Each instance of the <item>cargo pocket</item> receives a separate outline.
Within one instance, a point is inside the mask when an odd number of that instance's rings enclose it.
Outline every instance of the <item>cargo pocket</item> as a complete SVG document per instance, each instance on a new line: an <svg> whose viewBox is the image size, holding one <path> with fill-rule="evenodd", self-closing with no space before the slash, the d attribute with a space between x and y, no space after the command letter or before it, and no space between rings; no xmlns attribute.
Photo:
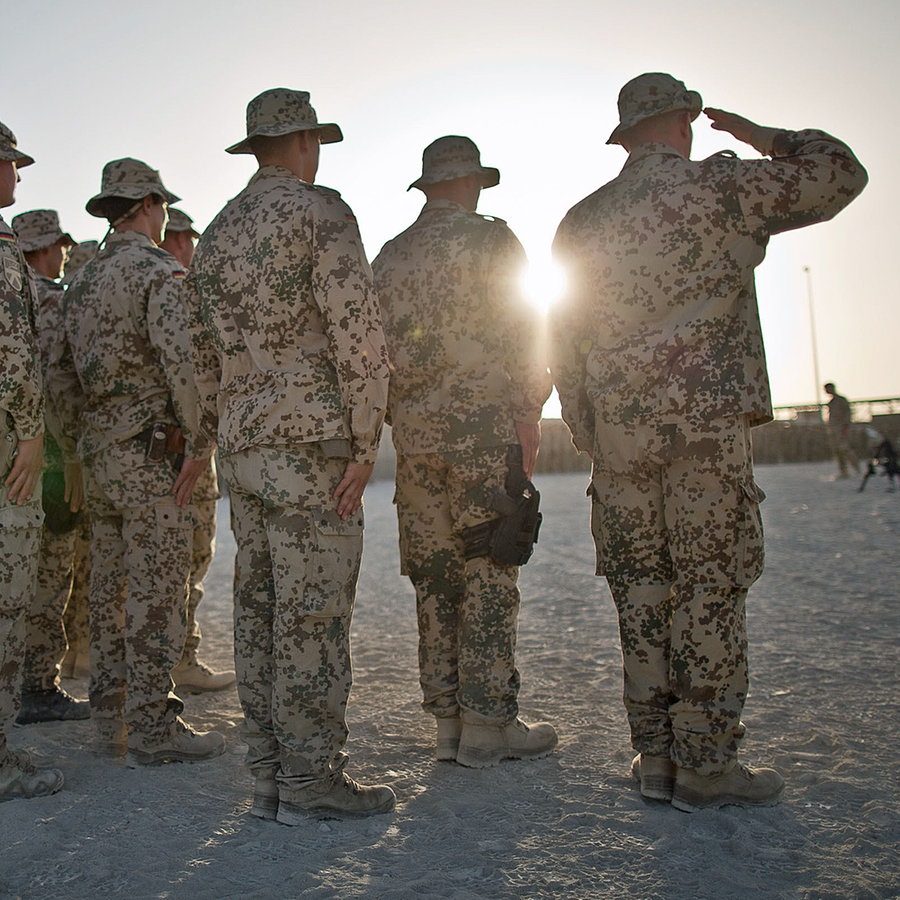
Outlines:
<svg viewBox="0 0 900 900"><path fill-rule="evenodd" d="M310 555L307 568L307 581L303 595L303 605L305 614L324 617L346 616L351 612L354 600L362 552L362 540L364 521L363 511L361 509L345 521L333 510L312 510L312 524L310 536Z"/></svg>
<svg viewBox="0 0 900 900"><path fill-rule="evenodd" d="M37 574L43 512L38 501L33 500L21 506L10 505L0 508L0 581L5 586L0 596L0 615L18 615L32 600Z"/></svg>
<svg viewBox="0 0 900 900"><path fill-rule="evenodd" d="M740 522L741 532L738 550L737 569L738 584L749 588L761 575L764 567L764 536L760 505L766 496L763 490L751 479L740 484Z"/></svg>

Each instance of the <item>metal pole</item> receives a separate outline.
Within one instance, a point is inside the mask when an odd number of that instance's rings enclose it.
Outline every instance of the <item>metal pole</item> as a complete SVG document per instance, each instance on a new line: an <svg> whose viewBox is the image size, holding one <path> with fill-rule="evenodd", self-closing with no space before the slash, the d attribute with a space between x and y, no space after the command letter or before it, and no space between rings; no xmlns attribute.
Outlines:
<svg viewBox="0 0 900 900"><path fill-rule="evenodd" d="M813 295L811 271L809 266L803 266L803 271L806 275L809 313L813 360L815 384L815 398L817 406L817 413L819 420L822 417L821 386L818 357L817 342L814 311Z"/></svg>

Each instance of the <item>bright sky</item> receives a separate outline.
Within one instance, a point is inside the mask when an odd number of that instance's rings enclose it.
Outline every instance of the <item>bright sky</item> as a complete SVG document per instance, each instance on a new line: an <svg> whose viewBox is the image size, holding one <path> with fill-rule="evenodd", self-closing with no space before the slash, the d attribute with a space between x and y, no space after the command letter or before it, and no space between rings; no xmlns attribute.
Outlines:
<svg viewBox="0 0 900 900"><path fill-rule="evenodd" d="M732 110L765 125L822 128L846 140L869 170L870 184L860 199L833 222L774 238L756 277L775 405L816 400L807 282L803 267L810 269L821 380L831 380L852 399L900 397L896 216L900 203L898 103L900 6L895 0L758 0L750 5L722 0L653 0L616 4L601 0L458 0L441 4L424 0L253 0L164 0L151 5L130 0L37 1L17 6L2 0L5 74L0 116L37 163L23 171L16 202L3 217L39 207L56 208L76 241L102 237L105 223L87 215L83 204L99 191L102 166L111 159L132 155L155 167L201 230L255 170L252 157L229 157L223 148L245 136L245 104L261 90L278 86L309 90L320 121L340 124L345 142L323 146L318 182L339 189L357 215L369 257L416 217L424 197L405 188L420 174L423 147L442 134L467 134L480 146L483 162L501 169L501 185L482 194L479 211L505 218L524 244L537 273L548 265L550 244L560 219L574 203L619 173L625 152L604 142L617 121L616 100L620 85L643 71L668 71L702 94L706 104ZM755 152L710 129L702 116L695 126L695 158L729 147L751 157Z"/></svg>

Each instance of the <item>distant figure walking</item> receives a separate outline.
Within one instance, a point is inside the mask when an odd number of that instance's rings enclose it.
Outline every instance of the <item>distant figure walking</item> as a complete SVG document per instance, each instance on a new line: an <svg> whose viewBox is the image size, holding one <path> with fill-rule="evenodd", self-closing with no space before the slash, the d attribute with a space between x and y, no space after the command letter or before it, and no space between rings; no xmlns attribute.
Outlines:
<svg viewBox="0 0 900 900"><path fill-rule="evenodd" d="M824 390L831 398L827 405L828 409L828 429L829 437L839 470L838 477L844 479L849 477L848 468L852 468L853 472L858 474L859 466L850 445L850 434L852 418L851 408L847 398L837 393L834 382L829 382L824 385Z"/></svg>

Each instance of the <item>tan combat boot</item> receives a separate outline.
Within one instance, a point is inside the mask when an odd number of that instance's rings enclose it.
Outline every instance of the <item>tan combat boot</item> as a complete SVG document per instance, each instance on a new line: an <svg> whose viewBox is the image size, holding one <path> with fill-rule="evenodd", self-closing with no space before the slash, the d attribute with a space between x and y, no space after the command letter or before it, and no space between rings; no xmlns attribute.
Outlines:
<svg viewBox="0 0 900 900"><path fill-rule="evenodd" d="M397 798L389 786L365 786L358 783L342 771L333 777L296 790L281 790L277 812L277 822L291 826L307 823L310 818L329 818L360 817L389 812L394 808Z"/></svg>
<svg viewBox="0 0 900 900"><path fill-rule="evenodd" d="M216 672L198 660L183 660L172 670L171 675L177 689L187 693L197 693L218 691L229 687L235 684L236 678L234 671Z"/></svg>
<svg viewBox="0 0 900 900"><path fill-rule="evenodd" d="M64 779L61 771L51 768L35 768L27 752L6 750L6 755L0 766L0 802L16 799L27 799L47 796L55 793L63 787Z"/></svg>
<svg viewBox="0 0 900 900"><path fill-rule="evenodd" d="M539 758L548 754L557 746L558 738L554 728L546 723L528 725L520 719L503 725L478 725L463 723L459 748L456 758L458 763L467 767L482 768L495 765L505 759Z"/></svg>
<svg viewBox="0 0 900 900"><path fill-rule="evenodd" d="M676 776L676 766L669 758L653 757L638 754L633 760L631 766L631 774L635 781L639 782L641 795L650 799L668 801L672 799Z"/></svg>
<svg viewBox="0 0 900 900"><path fill-rule="evenodd" d="M780 802L784 789L784 780L777 771L767 768L754 769L743 765L737 765L725 772L707 777L684 769L678 769L671 804L678 809L687 812L694 812L704 808L715 808L727 805L735 805L744 807L757 806L771 806Z"/></svg>
<svg viewBox="0 0 900 900"><path fill-rule="evenodd" d="M256 774L253 796L249 814L257 818L267 820L276 820L279 807L279 797L275 771Z"/></svg>
<svg viewBox="0 0 900 900"><path fill-rule="evenodd" d="M141 765L150 765L178 761L198 761L211 759L223 754L225 747L224 737L219 732L196 732L178 717L165 735L159 738L132 733L129 737L128 747L130 760Z"/></svg>

